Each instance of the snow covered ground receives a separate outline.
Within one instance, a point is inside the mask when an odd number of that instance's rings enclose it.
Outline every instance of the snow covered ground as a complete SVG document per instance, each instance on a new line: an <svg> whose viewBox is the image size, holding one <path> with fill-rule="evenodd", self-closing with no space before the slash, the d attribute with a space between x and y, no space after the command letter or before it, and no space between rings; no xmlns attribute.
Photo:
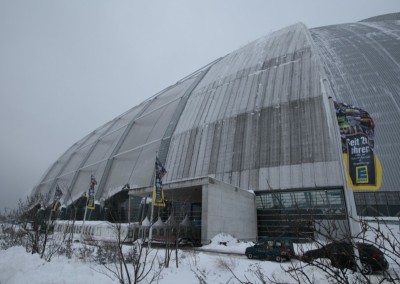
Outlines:
<svg viewBox="0 0 400 284"><path fill-rule="evenodd" d="M253 244L240 242L228 235L220 234L214 238L210 244L202 247L199 251L189 250L179 250L179 267L176 269L174 254L169 268L162 269L160 277L157 282L165 284L196 283L238 283L242 282L263 283L257 273L261 270L264 276L282 283L297 283L284 271L291 266L302 264L299 260L279 263L272 261L250 260L246 258L244 254L245 248ZM26 253L24 247L14 247L7 250L0 250L0 284L41 283L119 283L116 278L100 264L82 260L77 252L70 260L64 255L53 256L51 262L47 262L36 255ZM306 267L306 274L317 283L328 283L322 271L312 267ZM153 249L152 254L157 253L158 257L163 261L165 252L163 249ZM378 274L370 276L371 283L379 283L383 276ZM74 247L77 251L86 245L80 243L74 243ZM399 226L393 224L392 228L399 234ZM153 267L153 271L159 270L158 264ZM353 273L349 272L349 278L357 276ZM218 243L226 241L226 246ZM226 252L236 253L228 256ZM208 251L214 251L222 253L212 253ZM268 279L264 279L268 283Z"/></svg>

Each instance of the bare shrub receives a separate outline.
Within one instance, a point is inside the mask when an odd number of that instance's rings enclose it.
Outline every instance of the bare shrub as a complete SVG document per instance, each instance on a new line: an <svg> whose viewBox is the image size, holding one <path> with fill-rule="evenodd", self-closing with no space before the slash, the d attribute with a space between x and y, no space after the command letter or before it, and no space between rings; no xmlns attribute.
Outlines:
<svg viewBox="0 0 400 284"><path fill-rule="evenodd" d="M95 250L95 248L90 246L84 245L82 247L78 248L77 253L77 257L80 261L84 262L88 262L92 261Z"/></svg>
<svg viewBox="0 0 400 284"><path fill-rule="evenodd" d="M194 268L197 267L198 264L200 259L199 254L199 252L194 250L187 250L189 251L185 251L182 255L181 258L187 261L189 265L189 266Z"/></svg>
<svg viewBox="0 0 400 284"><path fill-rule="evenodd" d="M207 284L207 276L206 271L198 269L199 268L194 268L196 269L192 269L192 273L193 272L195 277L198 279L199 283L200 284Z"/></svg>
<svg viewBox="0 0 400 284"><path fill-rule="evenodd" d="M26 234L24 231L20 230L19 226L15 224L6 223L2 223L0 226L0 249L4 250L15 246L22 246L24 245L24 241Z"/></svg>
<svg viewBox="0 0 400 284"><path fill-rule="evenodd" d="M233 271L237 267L238 263L237 259L232 257L226 258L221 258L221 257L217 259L216 262L215 266L220 270L225 271Z"/></svg>
<svg viewBox="0 0 400 284"><path fill-rule="evenodd" d="M103 269L100 273L117 278L120 283L139 283L143 281L148 283L158 282L161 276L161 272L164 266L164 261L158 258L158 250L151 249L148 245L146 239L144 238L136 240L128 249L124 245L129 235L125 234L120 223L113 223L111 227L114 233L113 239L108 242L100 242L94 243L97 250L94 260L101 265Z"/></svg>

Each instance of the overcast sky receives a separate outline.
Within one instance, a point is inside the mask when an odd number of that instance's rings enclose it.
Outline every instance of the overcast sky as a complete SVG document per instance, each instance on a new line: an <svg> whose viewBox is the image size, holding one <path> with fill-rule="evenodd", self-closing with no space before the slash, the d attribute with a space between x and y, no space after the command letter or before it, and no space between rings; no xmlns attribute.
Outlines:
<svg viewBox="0 0 400 284"><path fill-rule="evenodd" d="M367 0L314 1L220 0L173 0L117 1L93 0L89 1L19 0L0 0L0 208L15 208L19 198L24 199L38 182L46 170L67 148L93 130L194 71L216 59L229 53L264 35L301 21L310 28L327 25L354 22L373 16L400 11L400 0L371 1Z"/></svg>

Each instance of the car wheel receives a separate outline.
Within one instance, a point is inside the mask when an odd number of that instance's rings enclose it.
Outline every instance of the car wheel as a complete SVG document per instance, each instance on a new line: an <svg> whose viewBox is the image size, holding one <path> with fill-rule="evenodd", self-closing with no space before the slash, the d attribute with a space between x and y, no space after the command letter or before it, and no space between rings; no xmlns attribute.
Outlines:
<svg viewBox="0 0 400 284"><path fill-rule="evenodd" d="M276 262L281 262L282 260L281 256L277 255L275 258Z"/></svg>
<svg viewBox="0 0 400 284"><path fill-rule="evenodd" d="M362 268L361 270L362 274L367 275L371 274L372 272L372 268L370 264L366 263L362 263Z"/></svg>
<svg viewBox="0 0 400 284"><path fill-rule="evenodd" d="M253 259L255 257L250 253L246 255L249 259Z"/></svg>

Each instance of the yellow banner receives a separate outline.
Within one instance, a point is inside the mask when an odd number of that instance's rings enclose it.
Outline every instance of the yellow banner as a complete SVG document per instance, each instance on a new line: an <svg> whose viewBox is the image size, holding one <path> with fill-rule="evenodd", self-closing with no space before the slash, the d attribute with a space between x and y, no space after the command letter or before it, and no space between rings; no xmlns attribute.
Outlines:
<svg viewBox="0 0 400 284"><path fill-rule="evenodd" d="M369 184L361 185L357 185L353 184L349 169L349 161L347 153L346 153L344 154L343 155L343 160L345 165L347 178L348 186L354 190L370 190L374 191L379 189L381 187L382 181L382 167L380 161L376 155L374 155L375 167L375 173L371 173L375 175L375 184L371 185ZM362 169L359 170L362 171Z"/></svg>
<svg viewBox="0 0 400 284"><path fill-rule="evenodd" d="M164 193L163 192L162 188L160 187L156 188L158 187L154 186L152 202L153 206L165 207Z"/></svg>

